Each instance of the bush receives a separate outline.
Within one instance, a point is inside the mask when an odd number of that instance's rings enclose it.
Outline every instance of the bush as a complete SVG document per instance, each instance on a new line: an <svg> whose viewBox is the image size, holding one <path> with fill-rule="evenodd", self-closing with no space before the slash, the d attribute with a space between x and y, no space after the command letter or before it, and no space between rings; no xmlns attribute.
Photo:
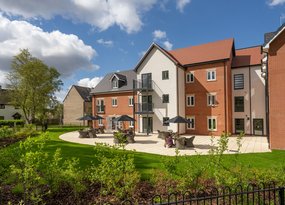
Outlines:
<svg viewBox="0 0 285 205"><path fill-rule="evenodd" d="M140 176L138 172L135 168L134 161L134 156L131 154L127 154L123 149L121 153L115 148L111 149L104 145L97 145L95 149L97 153L96 156L100 163L98 166L93 165L88 172L91 173L88 178L93 183L100 183L100 193L105 196L113 193L117 197L120 199L125 199L129 197L134 193L136 186L140 180ZM109 151L109 156L105 155L106 151L106 147Z"/></svg>
<svg viewBox="0 0 285 205"><path fill-rule="evenodd" d="M1 126L5 126L14 127L15 125L19 126L23 126L25 124L24 120L0 120L0 128Z"/></svg>
<svg viewBox="0 0 285 205"><path fill-rule="evenodd" d="M15 136L20 138L25 137L32 137L38 134L37 130L36 129L35 125L31 124L26 124L25 126L15 133Z"/></svg>
<svg viewBox="0 0 285 205"><path fill-rule="evenodd" d="M7 138L12 137L14 133L13 129L12 129L7 126L4 126L0 128L0 139L3 138Z"/></svg>

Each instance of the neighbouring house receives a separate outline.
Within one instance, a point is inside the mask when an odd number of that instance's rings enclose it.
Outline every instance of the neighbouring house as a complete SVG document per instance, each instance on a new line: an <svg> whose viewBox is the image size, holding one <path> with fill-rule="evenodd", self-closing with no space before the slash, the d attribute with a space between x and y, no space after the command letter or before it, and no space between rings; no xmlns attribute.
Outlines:
<svg viewBox="0 0 285 205"><path fill-rule="evenodd" d="M267 93L268 97L267 99L268 105L269 133L270 149L285 149L285 109L283 105L285 101L285 96L284 94L285 86L285 25L284 23L277 31L264 34L265 40L263 48L263 52L264 56L263 61L263 70L265 78L267 81Z"/></svg>
<svg viewBox="0 0 285 205"><path fill-rule="evenodd" d="M63 101L63 124L66 125L87 125L87 122L83 121L80 121L77 119L87 114L91 114L92 112L92 106L90 94L91 88L79 86L77 85L72 85L68 92Z"/></svg>
<svg viewBox="0 0 285 205"><path fill-rule="evenodd" d="M21 110L16 106L12 104L9 96L11 93L12 92L8 89L3 89L0 85L0 120L8 120L21 119L23 118L23 114Z"/></svg>
<svg viewBox="0 0 285 205"><path fill-rule="evenodd" d="M108 131L112 131L117 129L118 127L123 128L134 128L134 122L115 122L114 119L119 116L124 115L129 115L130 117L134 117L134 104L136 97L133 90L133 82L136 78L136 73L132 70L125 71L117 72L107 74L98 84L91 92L92 98L92 105L93 115L99 115L105 119L94 121L93 123L94 127L104 127Z"/></svg>

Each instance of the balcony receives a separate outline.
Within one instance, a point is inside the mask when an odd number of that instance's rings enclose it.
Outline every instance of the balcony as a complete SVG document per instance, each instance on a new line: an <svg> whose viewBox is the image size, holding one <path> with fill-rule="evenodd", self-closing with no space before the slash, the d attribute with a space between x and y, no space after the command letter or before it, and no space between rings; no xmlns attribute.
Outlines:
<svg viewBox="0 0 285 205"><path fill-rule="evenodd" d="M154 104L152 103L135 103L135 113L138 114L153 114L153 110Z"/></svg>
<svg viewBox="0 0 285 205"><path fill-rule="evenodd" d="M97 113L102 113L100 114L105 113L105 105L99 105L101 106L96 106L97 108Z"/></svg>
<svg viewBox="0 0 285 205"><path fill-rule="evenodd" d="M148 80L134 80L133 85L133 89L135 90L147 92L145 91L153 91L154 85L154 81L150 79L146 79Z"/></svg>

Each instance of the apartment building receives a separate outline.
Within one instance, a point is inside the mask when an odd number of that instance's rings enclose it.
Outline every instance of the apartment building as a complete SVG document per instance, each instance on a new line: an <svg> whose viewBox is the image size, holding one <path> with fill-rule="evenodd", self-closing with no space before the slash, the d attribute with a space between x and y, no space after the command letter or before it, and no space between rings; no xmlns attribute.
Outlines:
<svg viewBox="0 0 285 205"><path fill-rule="evenodd" d="M104 119L92 122L94 127L103 127L110 132L116 130L118 127L126 129L127 128L134 128L134 122L115 122L114 119L121 115L128 115L131 117L135 117L134 112L134 103L136 100L136 96L133 90L133 83L136 78L136 73L132 70L128 70L126 71L116 72L107 74L90 93L92 96L92 111L93 115L98 115L104 118Z"/></svg>
<svg viewBox="0 0 285 205"><path fill-rule="evenodd" d="M267 97L269 118L269 133L270 149L285 149L285 128L284 124L285 120L285 109L283 105L285 98L284 92L285 86L285 36L285 23L280 28L273 32L267 33L265 35L265 40L263 48L263 54L264 54L262 71L263 71L265 79L267 80Z"/></svg>

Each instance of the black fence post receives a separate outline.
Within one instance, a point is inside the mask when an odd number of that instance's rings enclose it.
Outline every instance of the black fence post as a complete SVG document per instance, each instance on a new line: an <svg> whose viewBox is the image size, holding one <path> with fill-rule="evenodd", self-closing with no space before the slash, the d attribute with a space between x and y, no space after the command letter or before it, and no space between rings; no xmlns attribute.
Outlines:
<svg viewBox="0 0 285 205"><path fill-rule="evenodd" d="M284 205L285 203L285 199L284 195L285 187L279 187L279 203L280 205Z"/></svg>

